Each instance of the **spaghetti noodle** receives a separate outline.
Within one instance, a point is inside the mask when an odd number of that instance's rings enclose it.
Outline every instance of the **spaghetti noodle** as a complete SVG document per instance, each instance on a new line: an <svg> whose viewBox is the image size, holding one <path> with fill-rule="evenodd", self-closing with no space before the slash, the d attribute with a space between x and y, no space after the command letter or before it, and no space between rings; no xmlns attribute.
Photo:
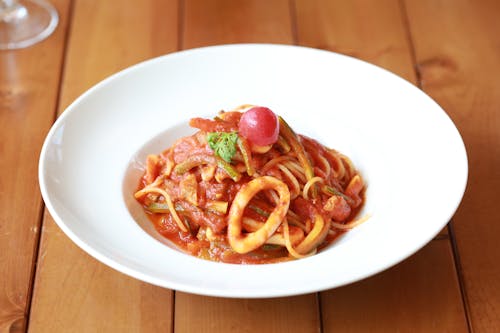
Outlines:
<svg viewBox="0 0 500 333"><path fill-rule="evenodd" d="M276 116L267 108L246 106L230 112L221 111L214 119L192 118L189 125L199 130L194 134L180 139L159 155L148 155L144 174L134 197L139 201L158 232L192 255L207 259L232 263L268 263L309 256L326 246L342 233L364 222L367 218L355 219L364 201L365 183L348 157L305 136L296 134L282 118ZM254 124L246 115L251 112L266 122Z"/></svg>

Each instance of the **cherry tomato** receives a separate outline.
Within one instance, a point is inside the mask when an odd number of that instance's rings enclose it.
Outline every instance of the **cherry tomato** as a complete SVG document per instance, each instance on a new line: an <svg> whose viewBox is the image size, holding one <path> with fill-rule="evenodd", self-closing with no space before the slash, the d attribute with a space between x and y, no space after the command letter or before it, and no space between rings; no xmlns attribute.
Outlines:
<svg viewBox="0 0 500 333"><path fill-rule="evenodd" d="M239 124L239 133L246 138L253 144L261 146L269 145L274 143L277 141L279 133L279 121L277 116L267 107L256 106L251 108L244 113L241 118Z"/></svg>

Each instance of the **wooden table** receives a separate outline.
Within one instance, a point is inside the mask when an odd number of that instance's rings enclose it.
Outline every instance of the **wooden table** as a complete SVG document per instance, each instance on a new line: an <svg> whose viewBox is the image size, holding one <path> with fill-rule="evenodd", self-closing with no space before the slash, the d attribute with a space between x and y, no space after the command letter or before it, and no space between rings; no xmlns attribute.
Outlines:
<svg viewBox="0 0 500 333"><path fill-rule="evenodd" d="M331 0L162 0L121 1L115 0L52 0L59 12L61 20L54 34L40 44L21 50L0 52L0 332L293 332L500 332L500 215L499 211L500 165L500 2L496 0L361 0L353 1ZM259 42L303 45L347 54L381 66L412 82L434 98L455 122L465 141L469 160L469 182L462 204L448 226L423 249L397 266L370 278L341 288L296 297L246 300L205 297L159 288L128 277L95 260L80 249L58 228L44 207L38 187L37 166L42 142L55 119L77 96L108 75L140 61L179 50L209 45L242 42ZM439 190L439 184L429 184L429 191Z"/></svg>

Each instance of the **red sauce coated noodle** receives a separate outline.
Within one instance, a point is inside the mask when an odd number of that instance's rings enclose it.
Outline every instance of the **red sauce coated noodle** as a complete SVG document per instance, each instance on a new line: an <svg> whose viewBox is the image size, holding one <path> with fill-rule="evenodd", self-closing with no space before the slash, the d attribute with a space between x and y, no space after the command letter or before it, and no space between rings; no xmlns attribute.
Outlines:
<svg viewBox="0 0 500 333"><path fill-rule="evenodd" d="M250 264L270 263L301 258L312 255L329 244L341 234L365 221L366 217L355 219L364 202L365 182L348 157L305 136L296 134L283 119L279 117L279 136L275 143L265 146L257 146L237 132L242 113L249 105L229 112L222 111L213 119L193 118L189 124L199 130L193 135L181 138L159 155L150 155L147 159L145 172L140 181L135 197L143 206L146 213L158 232L184 251L201 258L229 263Z"/></svg>

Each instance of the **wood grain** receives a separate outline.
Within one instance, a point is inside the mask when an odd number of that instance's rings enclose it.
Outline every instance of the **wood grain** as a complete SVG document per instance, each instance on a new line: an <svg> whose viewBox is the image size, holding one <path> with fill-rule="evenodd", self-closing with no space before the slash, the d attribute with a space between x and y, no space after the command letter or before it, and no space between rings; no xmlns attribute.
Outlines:
<svg viewBox="0 0 500 333"><path fill-rule="evenodd" d="M418 331L431 332L441 332L453 323L451 332L467 330L466 317L462 302L459 284L454 267L454 263L446 228L438 238L402 265L395 266L390 272L378 275L358 284L321 293L322 315L325 332L344 331L404 331L408 326L406 320L414 320ZM369 1L296 1L298 43L304 45L324 48L356 57L383 67L417 84L412 57L412 46L405 23L405 15L398 1L386 0L377 2ZM443 310L437 312L435 307L427 306L426 302L432 303L439 288L440 296L440 305L447 309L443 320ZM390 316L380 314L382 309L390 311ZM439 259L438 265L431 263ZM434 281L447 282L439 284Z"/></svg>
<svg viewBox="0 0 500 333"><path fill-rule="evenodd" d="M42 238L34 296L29 326L30 332L167 332L171 329L172 291L153 286L121 274L90 257L77 247L54 223L47 215L42 231Z"/></svg>
<svg viewBox="0 0 500 333"><path fill-rule="evenodd" d="M60 111L64 110L73 100L90 87L108 76L133 64L171 52L177 51L178 43L178 0L148 0L143 2L136 0L125 3L114 1L76 0L74 11L75 15L73 19L66 60L65 73L60 102Z"/></svg>
<svg viewBox="0 0 500 333"><path fill-rule="evenodd" d="M293 43L292 22L290 14L289 0L275 0L271 1L263 0L238 1L228 0L215 0L211 1L199 0L186 0L184 5L185 21L181 45L185 48L191 48L217 44L244 43L282 43L289 44Z"/></svg>
<svg viewBox="0 0 500 333"><path fill-rule="evenodd" d="M453 262L453 256L450 245L447 239L433 241L415 255L389 270L361 282L321 294L322 315L325 332L448 332L453 333L468 332L467 324L462 305L459 287Z"/></svg>
<svg viewBox="0 0 500 333"><path fill-rule="evenodd" d="M415 84L416 78L411 55L411 49L404 26L404 18L401 14L401 9L397 0L382 0L378 1L362 0L350 1L328 0L296 0L297 33L298 43L305 46L324 49L348 55L372 63L389 70Z"/></svg>
<svg viewBox="0 0 500 333"><path fill-rule="evenodd" d="M46 213L43 225L29 329L33 332L167 332L172 329L172 291L147 284L114 271L86 254L69 240ZM86 0L75 2L60 101L60 111L85 90L100 80L116 71L143 60L176 50L178 33L177 1L140 1L123 4L113 1Z"/></svg>
<svg viewBox="0 0 500 333"><path fill-rule="evenodd" d="M220 298L199 296L177 292L175 306L175 332L317 332L319 328L319 318L318 307L315 294L295 297L276 299L259 299L249 300ZM187 0L184 7L185 21L182 45L187 48L216 44L246 42L293 43L292 23L288 1L229 1L225 0L209 1L195 1Z"/></svg>
<svg viewBox="0 0 500 333"><path fill-rule="evenodd" d="M415 52L423 89L440 103L456 124L465 142L469 161L469 175L468 186L463 201L454 218L452 226L455 233L472 327L475 332L500 332L500 251L498 245L498 236L500 232L500 215L497 201L500 185L500 91L497 86L500 73L500 45L498 39L500 28L498 17L500 10L500 1L427 1L406 1L407 12L415 48Z"/></svg>
<svg viewBox="0 0 500 333"><path fill-rule="evenodd" d="M0 332L21 332L25 329L31 289L33 267L38 239L42 202L38 187L37 167L39 154L45 136L51 125L55 114L67 25L68 0L53 1L61 17L58 27L48 39L28 48L9 51L0 51L0 127L2 131L0 143L0 225Z"/></svg>
<svg viewBox="0 0 500 333"><path fill-rule="evenodd" d="M176 294L175 327L177 332L237 332L242 333L263 332L276 333L281 332L285 333L292 332L311 332L318 331L320 327L316 294L311 294L295 297L268 299L227 299L199 296L177 292Z"/></svg>

